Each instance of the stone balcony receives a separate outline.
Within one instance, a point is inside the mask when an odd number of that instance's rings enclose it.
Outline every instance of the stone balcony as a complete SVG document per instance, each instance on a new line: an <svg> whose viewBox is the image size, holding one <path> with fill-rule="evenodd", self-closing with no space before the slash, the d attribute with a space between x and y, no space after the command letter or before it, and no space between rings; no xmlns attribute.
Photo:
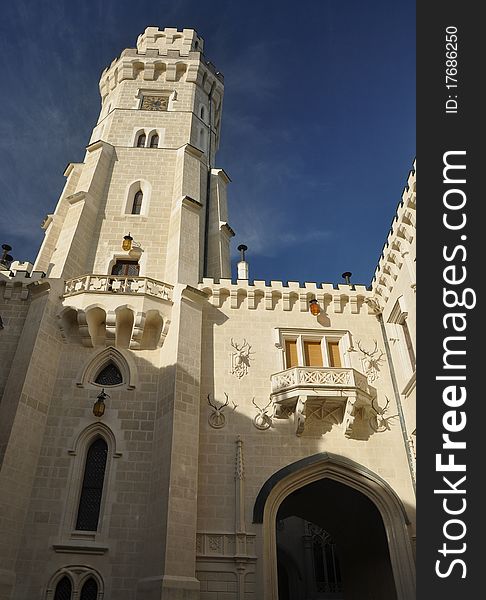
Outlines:
<svg viewBox="0 0 486 600"><path fill-rule="evenodd" d="M63 337L69 342L80 343L85 347L112 346L137 350L154 349L161 346L167 333L171 311L173 286L147 277L86 274L66 281L64 287L64 293L61 298L63 307L58 317Z"/></svg>
<svg viewBox="0 0 486 600"><path fill-rule="evenodd" d="M137 295L144 294L165 300L171 301L173 286L147 277L103 275L87 275L65 281L64 298L78 294L84 293L133 294Z"/></svg>
<svg viewBox="0 0 486 600"><path fill-rule="evenodd" d="M293 413L296 433L300 436L304 431L306 420L310 418L324 422L331 427L336 424L341 424L345 437L356 437L358 430L368 429L369 418L376 414L371 403L377 394L376 389L369 384L366 376L352 368L310 367L293 367L272 375L271 380L271 397L274 403L276 418L289 418Z"/></svg>

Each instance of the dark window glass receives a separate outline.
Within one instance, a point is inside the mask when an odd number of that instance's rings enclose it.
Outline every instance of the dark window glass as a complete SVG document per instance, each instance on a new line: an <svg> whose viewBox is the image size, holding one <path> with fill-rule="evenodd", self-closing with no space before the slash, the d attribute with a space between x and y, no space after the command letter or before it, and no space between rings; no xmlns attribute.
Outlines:
<svg viewBox="0 0 486 600"><path fill-rule="evenodd" d="M87 453L85 468L76 525L76 530L87 531L97 531L100 510L103 486L108 450L107 443L101 438L97 438L90 446Z"/></svg>
<svg viewBox="0 0 486 600"><path fill-rule="evenodd" d="M112 268L112 275L117 275L124 276L129 275L134 276L138 276L139 272L139 266L138 262L133 261L117 260L115 264Z"/></svg>
<svg viewBox="0 0 486 600"><path fill-rule="evenodd" d="M150 144L150 148L158 148L159 138L160 137L156 134L155 134L151 137Z"/></svg>
<svg viewBox="0 0 486 600"><path fill-rule="evenodd" d="M117 366L113 363L110 363L101 370L96 378L95 383L105 386L111 386L120 384L123 380L121 373Z"/></svg>
<svg viewBox="0 0 486 600"><path fill-rule="evenodd" d="M55 590L54 600L71 600L72 587L70 579L65 575L58 583Z"/></svg>
<svg viewBox="0 0 486 600"><path fill-rule="evenodd" d="M98 591L98 587L96 582L91 576L84 584L81 591L80 600L97 600Z"/></svg>
<svg viewBox="0 0 486 600"><path fill-rule="evenodd" d="M141 212L143 197L143 192L140 190L135 194L132 207L132 214L140 214Z"/></svg>
<svg viewBox="0 0 486 600"><path fill-rule="evenodd" d="M335 545L327 532L315 529L313 544L315 585L318 593L334 594L342 592L342 584L338 558Z"/></svg>
<svg viewBox="0 0 486 600"><path fill-rule="evenodd" d="M146 139L146 135L143 133L139 135L137 141L137 147L145 147Z"/></svg>

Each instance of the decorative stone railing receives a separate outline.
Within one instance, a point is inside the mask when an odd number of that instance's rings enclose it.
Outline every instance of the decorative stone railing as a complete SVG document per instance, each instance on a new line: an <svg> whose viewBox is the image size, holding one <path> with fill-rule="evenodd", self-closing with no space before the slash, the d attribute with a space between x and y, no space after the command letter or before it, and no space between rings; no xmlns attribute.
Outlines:
<svg viewBox="0 0 486 600"><path fill-rule="evenodd" d="M172 297L173 286L147 277L103 275L97 275L90 274L75 278L65 281L64 297L67 297L82 293L106 293L131 294L138 295L145 294L170 301Z"/></svg>
<svg viewBox="0 0 486 600"><path fill-rule="evenodd" d="M293 414L296 434L302 436L307 418L318 419L331 425L341 423L346 438L370 433L370 419L376 412L373 408L373 400L376 396L376 389L369 384L366 376L352 368L312 367L294 367L271 376L271 398L274 404L276 418L288 418Z"/></svg>
<svg viewBox="0 0 486 600"><path fill-rule="evenodd" d="M366 376L351 368L313 367L294 367L272 375L271 380L272 394L289 390L296 387L301 388L309 387L314 388L317 386L330 388L353 387L361 390L371 395L371 388L368 383Z"/></svg>

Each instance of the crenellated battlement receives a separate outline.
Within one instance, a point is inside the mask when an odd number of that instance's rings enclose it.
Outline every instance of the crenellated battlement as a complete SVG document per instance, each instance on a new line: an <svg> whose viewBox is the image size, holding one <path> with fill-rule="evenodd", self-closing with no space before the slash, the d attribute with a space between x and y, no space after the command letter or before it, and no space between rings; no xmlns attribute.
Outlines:
<svg viewBox="0 0 486 600"><path fill-rule="evenodd" d="M212 305L220 309L224 304L232 309L246 308L252 310L263 307L264 310L275 310L308 312L310 300L316 299L324 312L358 314L364 311L370 314L375 314L365 301L373 295L364 285L356 285L323 283L305 282L302 287L300 282L293 282L272 281L268 284L262 280L255 280L251 283L247 280L238 280L234 282L229 279L222 279L218 281L205 277L198 287L207 294Z"/></svg>
<svg viewBox="0 0 486 600"><path fill-rule="evenodd" d="M125 49L102 73L100 80L100 92L103 99L121 82L140 78L146 81L173 82L183 81L197 84L207 91L213 88L222 96L223 75L202 54L204 42L193 29L185 29L180 32L174 28L167 28L160 30L156 27L149 27L139 37L137 41L137 48Z"/></svg>
<svg viewBox="0 0 486 600"><path fill-rule="evenodd" d="M13 261L9 270L0 270L0 284L3 289L3 298L7 300L11 298L14 287L20 288L20 300L26 300L29 296L29 285L45 277L45 273L41 271L33 271L33 265L28 262Z"/></svg>
<svg viewBox="0 0 486 600"><path fill-rule="evenodd" d="M168 53L177 53L181 56L188 56L190 52L203 52L204 44L203 38L199 37L196 31L192 29L184 29L180 31L175 28L165 28L161 30L157 27L152 26L145 29L144 33L140 34L137 40L137 49L138 53L143 54L150 50L156 50L159 55L168 55Z"/></svg>
<svg viewBox="0 0 486 600"><path fill-rule="evenodd" d="M385 302L387 301L398 275L404 264L409 270L409 274L414 285L415 279L415 267L411 258L411 248L416 236L416 161L414 161L413 168L409 173L406 186L403 191L401 200L399 204L372 281L372 291Z"/></svg>

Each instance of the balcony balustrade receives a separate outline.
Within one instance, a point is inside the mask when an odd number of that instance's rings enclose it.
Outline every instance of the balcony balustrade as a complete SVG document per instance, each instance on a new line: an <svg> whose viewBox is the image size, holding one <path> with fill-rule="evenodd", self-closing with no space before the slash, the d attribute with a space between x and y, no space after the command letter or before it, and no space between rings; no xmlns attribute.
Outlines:
<svg viewBox="0 0 486 600"><path fill-rule="evenodd" d="M319 418L332 424L341 423L346 437L353 437L356 433L355 417L360 417L360 422L367 422L375 412L371 403L377 394L376 389L369 384L366 376L352 368L314 367L292 367L271 376L271 397L275 405L277 418L287 418L293 413L297 436L304 432L305 421L307 417Z"/></svg>

